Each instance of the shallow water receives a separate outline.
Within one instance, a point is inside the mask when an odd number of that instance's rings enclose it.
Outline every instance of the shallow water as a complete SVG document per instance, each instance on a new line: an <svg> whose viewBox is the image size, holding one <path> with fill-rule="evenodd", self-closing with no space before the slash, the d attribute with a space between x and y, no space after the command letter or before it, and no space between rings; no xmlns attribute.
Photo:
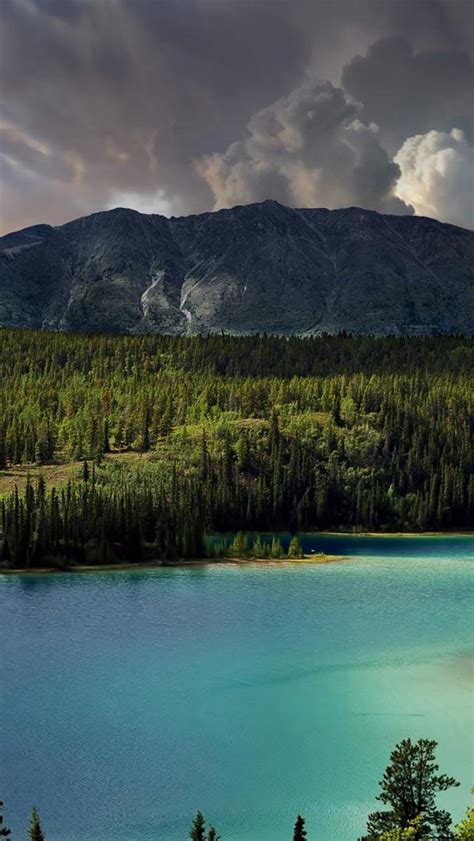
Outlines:
<svg viewBox="0 0 474 841"><path fill-rule="evenodd" d="M305 536L305 549L352 555L347 562L317 566L225 566L102 574L0 577L1 659L0 790L15 837L24 837L31 805L39 809L49 841L185 841L192 816L199 807L216 823L225 841L288 841L297 811L306 816L310 841L354 841L363 830L367 813L376 807L377 785L394 742L406 736L437 738L441 770L455 775L463 785L439 799L459 819L468 803L472 778L472 720L471 711L473 627L472 616L474 538L430 538Z"/></svg>

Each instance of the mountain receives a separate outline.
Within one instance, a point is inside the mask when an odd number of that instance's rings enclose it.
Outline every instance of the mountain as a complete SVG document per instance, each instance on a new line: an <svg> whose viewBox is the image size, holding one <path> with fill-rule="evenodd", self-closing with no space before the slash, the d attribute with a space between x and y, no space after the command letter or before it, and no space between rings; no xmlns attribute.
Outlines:
<svg viewBox="0 0 474 841"><path fill-rule="evenodd" d="M208 213L172 219L123 209L100 212L57 227L38 225L0 238L0 326L82 331L189 334L204 332L302 334L345 331L353 333L400 334L474 333L474 232L422 217L385 215L357 208L337 210L288 208L271 201Z"/></svg>

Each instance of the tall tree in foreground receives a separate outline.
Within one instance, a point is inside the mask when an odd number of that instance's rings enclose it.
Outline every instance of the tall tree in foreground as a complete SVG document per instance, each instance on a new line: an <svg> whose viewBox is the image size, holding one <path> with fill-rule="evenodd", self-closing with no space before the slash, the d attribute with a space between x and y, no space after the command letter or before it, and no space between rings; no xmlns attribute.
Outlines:
<svg viewBox="0 0 474 841"><path fill-rule="evenodd" d="M305 820L302 816L298 815L295 823L293 837L293 841L306 841L307 835L305 828Z"/></svg>
<svg viewBox="0 0 474 841"><path fill-rule="evenodd" d="M205 819L202 813L198 811L195 818L194 818L190 833L189 834L191 841L205 841Z"/></svg>
<svg viewBox="0 0 474 841"><path fill-rule="evenodd" d="M435 760L436 741L421 739L416 743L412 743L410 739L405 739L396 746L390 757L391 763L386 769L380 784L382 790L377 799L390 806L391 810L375 812L369 815L366 835L363 841L379 841L380 838L391 837L389 833L398 829L405 830L414 828L414 841L422 839L439 839L439 841L449 841L454 837L451 828L451 817L447 811L438 809L436 805L436 795L440 792L460 784L452 777L437 774L439 767Z"/></svg>
<svg viewBox="0 0 474 841"><path fill-rule="evenodd" d="M33 808L31 820L30 825L28 831L28 835L31 841L45 841L45 837L41 827L40 820L39 816L35 808Z"/></svg>
<svg viewBox="0 0 474 841"><path fill-rule="evenodd" d="M201 811L198 811L194 819L189 836L192 841L220 841L220 836L218 836L215 827L210 826L207 835L206 832L206 822L204 816Z"/></svg>
<svg viewBox="0 0 474 841"><path fill-rule="evenodd" d="M3 809L4 805L2 801L0 801L0 837L3 838L9 837L11 834L11 830L5 826L4 825Z"/></svg>

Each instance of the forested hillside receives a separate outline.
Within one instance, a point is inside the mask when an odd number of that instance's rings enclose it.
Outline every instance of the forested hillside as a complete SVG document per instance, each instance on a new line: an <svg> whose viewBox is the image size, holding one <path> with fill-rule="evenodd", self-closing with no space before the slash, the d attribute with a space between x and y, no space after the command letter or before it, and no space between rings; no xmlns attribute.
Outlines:
<svg viewBox="0 0 474 841"><path fill-rule="evenodd" d="M107 561L153 557L172 558L203 553L203 533L218 530L310 529L407 530L472 529L474 516L473 430L474 424L474 340L454 337L395 339L339 336L289 340L263 337L111 337L5 330L0 331L0 491L2 495L1 552L4 563L27 566L48 560Z"/></svg>

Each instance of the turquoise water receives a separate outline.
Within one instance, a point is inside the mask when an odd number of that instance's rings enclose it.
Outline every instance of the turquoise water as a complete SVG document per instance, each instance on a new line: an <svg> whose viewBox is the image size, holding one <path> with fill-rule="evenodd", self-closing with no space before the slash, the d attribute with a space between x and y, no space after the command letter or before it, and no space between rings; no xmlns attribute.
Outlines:
<svg viewBox="0 0 474 841"><path fill-rule="evenodd" d="M474 538L370 538L305 536L305 548L351 554L351 561L321 566L225 566L108 574L0 577L1 642L0 791L15 838L25 837L30 806L37 805L50 841L185 841L192 816L199 807L217 824L225 841L288 841L297 811L306 816L310 841L354 841L363 830L367 813L376 807L375 794L391 747L404 736L438 738L441 769L458 777L463 785L439 800L459 818L467 805L472 781L471 654Z"/></svg>

